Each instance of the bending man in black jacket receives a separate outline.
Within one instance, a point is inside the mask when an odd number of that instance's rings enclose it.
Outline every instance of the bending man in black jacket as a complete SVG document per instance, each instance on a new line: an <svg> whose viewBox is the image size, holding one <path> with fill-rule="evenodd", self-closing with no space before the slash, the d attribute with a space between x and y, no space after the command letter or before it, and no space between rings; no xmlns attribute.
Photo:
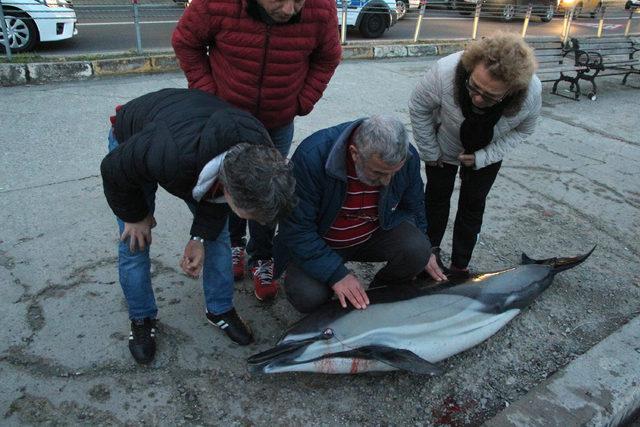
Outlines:
<svg viewBox="0 0 640 427"><path fill-rule="evenodd" d="M117 111L109 137L109 153L101 163L104 191L109 205L117 217L121 236L118 261L120 281L128 306L131 328L128 347L138 363L150 363L155 354L155 321L157 309L150 279L149 246L151 242L151 230L156 224L154 217L155 195L158 185L186 202L194 216L189 239L180 262L183 272L197 278L202 270L208 322L220 328L236 343L246 345L252 341L251 331L239 317L233 307L233 282L230 241L226 220L230 209L240 217L270 224L290 211L295 204L294 180L285 160L272 145L269 135L261 123L249 114L233 107L216 97L197 90L165 89L132 100Z"/></svg>

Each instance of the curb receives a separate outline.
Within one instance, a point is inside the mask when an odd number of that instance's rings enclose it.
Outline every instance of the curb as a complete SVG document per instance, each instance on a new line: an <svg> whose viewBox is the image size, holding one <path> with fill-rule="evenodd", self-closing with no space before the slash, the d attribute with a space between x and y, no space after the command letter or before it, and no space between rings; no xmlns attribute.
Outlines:
<svg viewBox="0 0 640 427"><path fill-rule="evenodd" d="M632 422L634 418L640 416L640 316L633 319L558 372L546 382L534 388L526 395L485 423L483 427L540 426L617 426Z"/></svg>
<svg viewBox="0 0 640 427"><path fill-rule="evenodd" d="M174 54L152 54L154 55L107 59L99 59L88 61L67 61L39 63L0 63L0 86L13 86L88 79L98 77L133 74L175 72L181 70ZM348 44L343 46L343 60L381 59L411 57L422 57L443 55L457 51L462 50L468 41L464 40L450 40L433 43L404 43Z"/></svg>

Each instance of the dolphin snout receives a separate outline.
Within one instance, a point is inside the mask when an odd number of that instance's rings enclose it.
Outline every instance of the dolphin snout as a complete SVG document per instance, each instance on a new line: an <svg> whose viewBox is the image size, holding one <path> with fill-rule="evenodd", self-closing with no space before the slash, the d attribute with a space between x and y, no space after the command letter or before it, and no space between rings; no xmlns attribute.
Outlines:
<svg viewBox="0 0 640 427"><path fill-rule="evenodd" d="M300 350L306 347L307 343L302 342L300 343L293 342L291 343L281 344L263 352L254 355L248 358L249 371L252 373L267 373L269 367L277 365L282 366L293 360L296 355L300 353Z"/></svg>

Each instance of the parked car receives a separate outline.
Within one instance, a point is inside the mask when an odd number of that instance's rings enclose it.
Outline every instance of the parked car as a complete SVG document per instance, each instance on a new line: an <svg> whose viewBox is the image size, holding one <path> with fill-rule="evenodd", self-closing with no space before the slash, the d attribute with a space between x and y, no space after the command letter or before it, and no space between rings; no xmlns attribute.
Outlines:
<svg viewBox="0 0 640 427"><path fill-rule="evenodd" d="M410 4L409 0L398 0L396 1L396 5L397 19L399 20L403 19L410 8Z"/></svg>
<svg viewBox="0 0 640 427"><path fill-rule="evenodd" d="M66 0L3 0L2 3L11 51L17 53L32 50L41 42L57 41L71 38L77 34L76 23L76 14L70 1ZM5 52L4 35L0 30L0 51Z"/></svg>
<svg viewBox="0 0 640 427"><path fill-rule="evenodd" d="M553 19L557 7L556 0L482 0L482 13L485 17L491 15L500 17L503 21L510 21L517 17L523 17L526 13L527 8L530 2L532 3L532 14L540 17L541 21L548 22ZM471 14L474 9L476 4L476 0L452 0L452 7L458 10L460 14Z"/></svg>
<svg viewBox="0 0 640 427"><path fill-rule="evenodd" d="M629 10L630 9L640 8L640 0L627 0L625 4L625 9Z"/></svg>
<svg viewBox="0 0 640 427"><path fill-rule="evenodd" d="M589 13L592 18L598 16L602 8L603 3L602 0L558 0L558 9L563 11L571 9L575 4L574 14L574 18L579 18L584 12Z"/></svg>
<svg viewBox="0 0 640 427"><path fill-rule="evenodd" d="M396 0L347 0L347 11L346 22L348 28L356 28L364 38L379 38L389 28L397 22ZM342 25L342 0L336 0L337 4L339 25Z"/></svg>
<svg viewBox="0 0 640 427"><path fill-rule="evenodd" d="M421 2L420 0L397 0L396 7L397 12L398 16L398 20L403 19L406 15L411 9L416 10L420 8ZM451 0L427 0L427 6L438 5L446 5L450 10L451 6Z"/></svg>

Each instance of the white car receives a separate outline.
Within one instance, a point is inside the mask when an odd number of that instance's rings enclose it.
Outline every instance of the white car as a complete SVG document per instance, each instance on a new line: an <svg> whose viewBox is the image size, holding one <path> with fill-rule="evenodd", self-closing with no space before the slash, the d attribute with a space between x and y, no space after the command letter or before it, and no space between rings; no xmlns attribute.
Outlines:
<svg viewBox="0 0 640 427"><path fill-rule="evenodd" d="M506 22L510 21L517 17L523 17L528 5L532 3L532 14L539 16L542 22L550 22L554 17L557 5L556 0L452 0L452 7L457 10L461 15L468 15L472 14L478 1L482 2L482 7L483 15L499 17Z"/></svg>
<svg viewBox="0 0 640 427"><path fill-rule="evenodd" d="M398 20L403 19L412 9L417 11L421 5L421 0L396 0ZM451 6L451 0L428 0L428 2L424 2L430 6L437 5L446 5L450 10Z"/></svg>
<svg viewBox="0 0 640 427"><path fill-rule="evenodd" d="M348 28L356 28L364 38L379 38L389 28L397 22L396 0L346 0L347 11L346 22ZM338 22L342 26L342 0L337 0Z"/></svg>
<svg viewBox="0 0 640 427"><path fill-rule="evenodd" d="M66 0L3 0L2 3L11 52L22 52L31 50L40 42L58 41L68 39L77 34L76 23L76 14L70 1ZM0 30L0 50L4 52L4 35Z"/></svg>

